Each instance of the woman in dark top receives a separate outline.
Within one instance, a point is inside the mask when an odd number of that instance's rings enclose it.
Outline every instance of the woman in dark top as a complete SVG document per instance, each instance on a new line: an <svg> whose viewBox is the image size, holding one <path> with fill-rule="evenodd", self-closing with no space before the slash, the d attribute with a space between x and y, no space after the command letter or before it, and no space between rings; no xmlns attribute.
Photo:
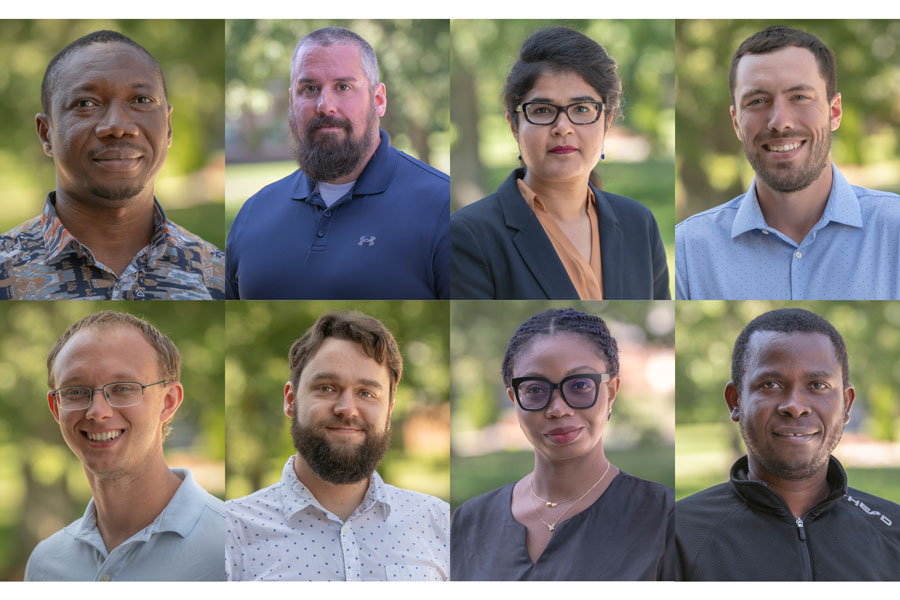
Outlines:
<svg viewBox="0 0 900 600"><path fill-rule="evenodd" d="M603 437L620 384L617 344L601 318L569 309L550 309L527 320L512 337L503 362L502 374L510 400L516 404L519 424L535 451L535 470L520 480L465 502L453 515L451 527L451 580L650 580L674 578L673 489L628 475L610 463L604 455Z"/></svg>
<svg viewBox="0 0 900 600"><path fill-rule="evenodd" d="M630 199L599 190L592 180L594 166L604 158L605 136L619 111L621 84L616 64L603 47L581 33L564 27L553 27L537 31L525 41L504 87L506 117L519 147L523 167L513 172L495 193L451 214L452 298L469 299L666 299L670 297L665 253L654 215L645 206Z"/></svg>

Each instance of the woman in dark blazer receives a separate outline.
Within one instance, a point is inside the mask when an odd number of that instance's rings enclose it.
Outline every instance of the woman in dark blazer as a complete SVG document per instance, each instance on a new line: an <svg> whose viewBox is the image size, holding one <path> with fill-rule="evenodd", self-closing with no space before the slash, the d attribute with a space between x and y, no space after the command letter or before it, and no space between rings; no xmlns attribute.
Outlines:
<svg viewBox="0 0 900 600"><path fill-rule="evenodd" d="M599 44L577 31L558 26L537 31L525 41L503 89L509 123L520 149L523 167L513 172L495 193L451 214L452 299L670 299L665 252L656 221L649 209L634 200L599 190L591 181L595 164L606 157L603 152L605 137L620 105L621 85L615 62Z"/></svg>

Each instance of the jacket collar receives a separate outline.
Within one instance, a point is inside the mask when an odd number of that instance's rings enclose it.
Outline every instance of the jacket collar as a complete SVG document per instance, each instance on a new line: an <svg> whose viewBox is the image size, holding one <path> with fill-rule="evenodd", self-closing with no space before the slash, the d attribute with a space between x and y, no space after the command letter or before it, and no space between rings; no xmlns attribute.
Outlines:
<svg viewBox="0 0 900 600"><path fill-rule="evenodd" d="M795 520L784 499L764 482L748 479L749 468L746 454L736 461L732 467L730 474L730 482L732 489L736 495L753 509L793 520ZM831 455L829 461L826 479L829 486L829 494L824 500L808 511L804 517L809 516L814 518L831 509L847 492L847 477L845 471L839 461Z"/></svg>
<svg viewBox="0 0 900 600"><path fill-rule="evenodd" d="M380 142L375 153L369 161L357 180L351 193L354 196L378 194L386 191L397 168L399 157L397 152L391 148L388 134L383 130L379 130ZM317 182L298 170L299 177L292 193L292 199L305 201L309 199L315 189Z"/></svg>
<svg viewBox="0 0 900 600"><path fill-rule="evenodd" d="M548 298L563 299L578 299L578 294L555 250L538 219L519 192L516 180L524 177L524 169L516 169L498 188L497 194L506 227L513 231L512 240L524 262ZM596 200L601 248L604 296L610 298L620 297L623 284L622 232L611 204L604 193L591 185L591 190Z"/></svg>

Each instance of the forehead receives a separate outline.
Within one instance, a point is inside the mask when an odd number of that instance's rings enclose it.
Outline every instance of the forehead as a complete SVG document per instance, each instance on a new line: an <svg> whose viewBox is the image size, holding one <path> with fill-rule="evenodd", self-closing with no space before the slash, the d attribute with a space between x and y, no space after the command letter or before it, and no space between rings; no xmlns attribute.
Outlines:
<svg viewBox="0 0 900 600"><path fill-rule="evenodd" d="M380 364L372 358L365 354L361 345L355 342L331 337L327 337L302 370L300 379L308 379L320 373L331 373L350 380L362 378L379 380L387 389L390 382L390 377L386 366Z"/></svg>
<svg viewBox="0 0 900 600"><path fill-rule="evenodd" d="M821 333L794 332L790 333L769 331L754 331L749 339L746 364L747 373L751 376L754 371L765 370L793 370L798 369L804 372L831 372L840 376L842 369L834 345L829 337Z"/></svg>
<svg viewBox="0 0 900 600"><path fill-rule="evenodd" d="M519 376L528 372L561 370L568 371L576 367L584 366L601 371L606 371L607 364L602 352L591 340L581 334L570 332L562 332L551 334L542 334L532 339L521 349L514 365L514 376Z"/></svg>
<svg viewBox="0 0 900 600"><path fill-rule="evenodd" d="M754 89L777 91L800 85L825 89L825 81L821 74L815 57L809 49L793 46L788 46L774 51L761 54L747 54L740 58L735 73L735 96L739 98L743 91Z"/></svg>
<svg viewBox="0 0 900 600"><path fill-rule="evenodd" d="M600 94L577 73L570 71L554 71L546 70L539 75L531 89L526 96L526 100L532 98L545 98L559 102L566 102L587 97L599 98Z"/></svg>
<svg viewBox="0 0 900 600"><path fill-rule="evenodd" d="M327 45L311 44L302 47L294 63L292 71L294 78L317 79L327 80L340 78L353 77L357 78L365 77L362 65L361 53L359 47L351 43L336 43Z"/></svg>
<svg viewBox="0 0 900 600"><path fill-rule="evenodd" d="M113 83L128 86L142 85L159 90L163 89L160 70L151 58L138 49L126 44L115 42L108 43L96 43L76 49L64 58L56 67L56 93L71 91L81 87L88 87Z"/></svg>
<svg viewBox="0 0 900 600"><path fill-rule="evenodd" d="M57 380L61 380L68 376L79 376L88 372L101 372L105 375L118 377L141 374L149 369L156 370L157 360L156 351L139 330L132 327L121 325L115 325L108 327L90 327L77 332L61 348L54 362L53 369Z"/></svg>

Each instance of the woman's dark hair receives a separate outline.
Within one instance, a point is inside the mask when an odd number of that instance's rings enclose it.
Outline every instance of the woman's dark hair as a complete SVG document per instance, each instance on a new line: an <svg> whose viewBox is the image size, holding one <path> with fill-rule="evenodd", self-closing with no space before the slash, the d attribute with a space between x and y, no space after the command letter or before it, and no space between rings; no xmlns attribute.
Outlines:
<svg viewBox="0 0 900 600"><path fill-rule="evenodd" d="M573 333L581 336L594 345L598 353L607 362L608 372L612 375L617 375L619 371L618 347L605 322L600 317L584 313L571 308L564 309L550 309L533 316L520 326L510 340L502 365L501 372L505 385L510 386L516 359L522 349L538 336L565 333Z"/></svg>
<svg viewBox="0 0 900 600"><path fill-rule="evenodd" d="M557 26L538 30L525 40L520 50L518 59L509 73L503 92L504 101L514 129L518 129L519 115L515 110L532 88L539 77L546 72L572 72L578 74L598 93L606 111L604 122L612 115L618 115L621 98L621 80L617 72L617 65L602 46L582 33L569 28Z"/></svg>

